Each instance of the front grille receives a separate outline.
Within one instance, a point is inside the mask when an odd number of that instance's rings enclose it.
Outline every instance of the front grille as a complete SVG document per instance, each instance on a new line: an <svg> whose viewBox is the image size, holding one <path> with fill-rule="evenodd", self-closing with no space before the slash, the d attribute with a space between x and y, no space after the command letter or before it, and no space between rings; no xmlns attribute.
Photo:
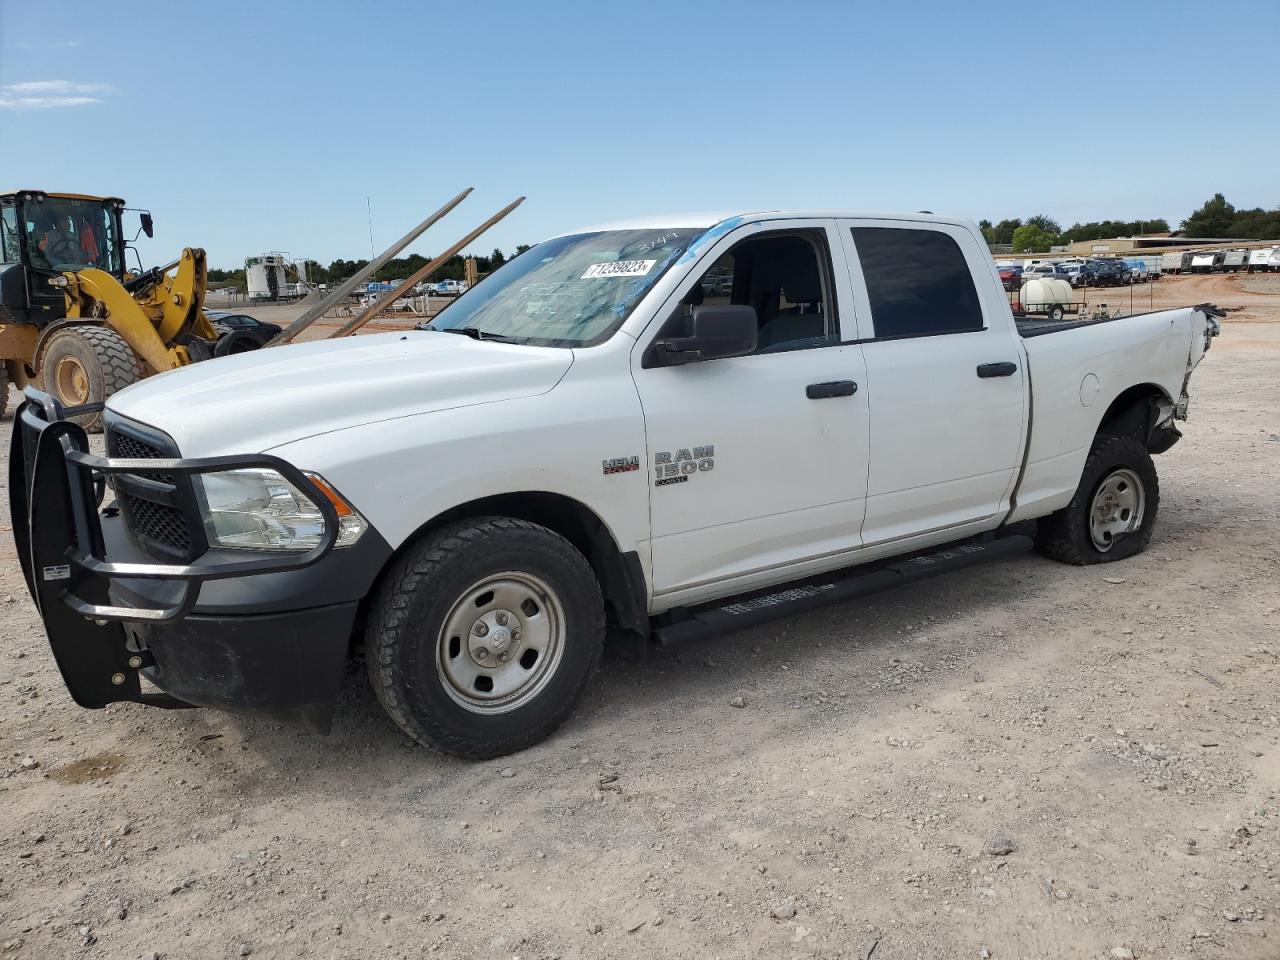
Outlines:
<svg viewBox="0 0 1280 960"><path fill-rule="evenodd" d="M183 512L171 506L153 502L127 493L122 495L122 509L131 526L137 533L151 541L165 545L183 556L189 555L193 546L190 531Z"/></svg>
<svg viewBox="0 0 1280 960"><path fill-rule="evenodd" d="M119 475L114 484L123 517L132 535L148 552L157 553L167 559L192 560L203 544L197 543L189 513L181 507L155 499L156 493L129 479L135 477L161 485L160 495L166 500L176 498L189 504L193 502L192 482L186 477L160 472ZM112 418L106 424L106 444L109 457L123 459L178 459L177 447L167 436L143 427Z"/></svg>
<svg viewBox="0 0 1280 960"><path fill-rule="evenodd" d="M176 454L167 453L159 447L124 432L115 424L108 428L106 436L108 456L115 458L130 459L170 459L176 457ZM173 484L173 475L162 473L137 474L162 483Z"/></svg>

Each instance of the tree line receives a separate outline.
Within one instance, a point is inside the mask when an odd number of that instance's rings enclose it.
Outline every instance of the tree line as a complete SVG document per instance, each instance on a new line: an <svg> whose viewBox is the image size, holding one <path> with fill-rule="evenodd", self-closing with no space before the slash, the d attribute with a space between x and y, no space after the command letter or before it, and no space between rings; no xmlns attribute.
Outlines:
<svg viewBox="0 0 1280 960"><path fill-rule="evenodd" d="M1077 241L1169 232L1169 223L1163 218L1129 221L1111 220L1076 223L1064 230L1052 217L1041 214L1025 219L1007 219L994 223L983 218L979 225L989 245L1011 245L1014 252L1048 252L1051 247L1066 245ZM1280 207L1270 210L1259 208L1238 210L1219 192L1181 222L1180 229L1185 236L1195 237L1272 240L1280 239Z"/></svg>
<svg viewBox="0 0 1280 960"><path fill-rule="evenodd" d="M477 273L482 276L492 272L508 261L508 256L499 248L495 248L489 255L459 254L447 259L428 279L429 283L449 279L463 280L465 273L465 260L472 257L477 261ZM331 285L340 283L368 265L369 259L350 260L338 258L325 265L313 260L305 260L307 278L310 283ZM435 258L414 253L404 257L394 258L378 269L371 280L396 282L406 278ZM237 286L241 289L247 289L247 278L245 269L228 270L210 269L207 277L212 284ZM527 244L516 245L512 258L519 255L531 247Z"/></svg>

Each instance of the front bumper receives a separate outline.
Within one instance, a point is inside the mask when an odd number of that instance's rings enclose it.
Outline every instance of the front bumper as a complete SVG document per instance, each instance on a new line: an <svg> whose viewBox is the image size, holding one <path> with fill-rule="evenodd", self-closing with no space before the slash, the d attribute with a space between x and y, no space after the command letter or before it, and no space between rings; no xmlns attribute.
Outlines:
<svg viewBox="0 0 1280 960"><path fill-rule="evenodd" d="M261 615L229 616L192 614L171 623L131 622L124 623L125 646L149 653L149 664L140 671L148 680L185 704L242 712L259 713L302 725L316 733L329 733L334 701L338 692L358 604L353 602L330 606Z"/></svg>
<svg viewBox="0 0 1280 960"><path fill-rule="evenodd" d="M77 704L92 709L123 700L166 707L206 706L267 713L326 732L359 604L391 551L371 529L352 547L334 552L338 521L331 503L291 464L270 455L192 459L112 459L91 455L84 430L66 418L89 409L63 410L54 399L31 388L16 414L9 461L10 507L17 553L65 684ZM188 563L157 563L125 534L124 523L112 507L98 511L109 478L178 476L260 466L275 470L312 498L326 520L326 535L318 545L301 554L282 554L208 549ZM143 691L143 676L166 693ZM191 484L174 484L175 492Z"/></svg>

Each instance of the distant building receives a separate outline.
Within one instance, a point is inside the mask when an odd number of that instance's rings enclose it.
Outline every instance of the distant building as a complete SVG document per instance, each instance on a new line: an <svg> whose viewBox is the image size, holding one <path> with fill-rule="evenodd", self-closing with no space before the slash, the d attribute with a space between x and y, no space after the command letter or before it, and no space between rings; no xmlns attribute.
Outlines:
<svg viewBox="0 0 1280 960"><path fill-rule="evenodd" d="M1079 241L1067 245L1066 251L1073 255L1128 254L1141 251L1170 252L1181 249L1216 247L1230 247L1236 249L1273 245L1275 241L1263 241L1234 238L1209 238L1189 237L1164 233L1158 234Z"/></svg>

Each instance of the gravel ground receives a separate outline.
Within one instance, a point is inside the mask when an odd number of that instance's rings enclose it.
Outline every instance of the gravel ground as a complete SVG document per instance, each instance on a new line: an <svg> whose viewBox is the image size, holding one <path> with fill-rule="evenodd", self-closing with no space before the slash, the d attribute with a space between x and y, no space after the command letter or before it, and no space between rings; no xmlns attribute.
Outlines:
<svg viewBox="0 0 1280 960"><path fill-rule="evenodd" d="M580 713L552 740L517 756L479 765L442 759L410 744L382 717L357 664L349 671L332 738L315 738L275 724L203 711L168 713L132 705L83 712L66 697L17 567L6 521L0 527L0 958L841 957L853 958L1280 957L1280 575L1280 277L1206 277L1157 283L1157 303L1214 300L1234 310L1194 381L1193 417L1183 442L1161 458L1162 514L1149 552L1112 567L1069 568L1029 555L630 663L613 656Z"/></svg>

